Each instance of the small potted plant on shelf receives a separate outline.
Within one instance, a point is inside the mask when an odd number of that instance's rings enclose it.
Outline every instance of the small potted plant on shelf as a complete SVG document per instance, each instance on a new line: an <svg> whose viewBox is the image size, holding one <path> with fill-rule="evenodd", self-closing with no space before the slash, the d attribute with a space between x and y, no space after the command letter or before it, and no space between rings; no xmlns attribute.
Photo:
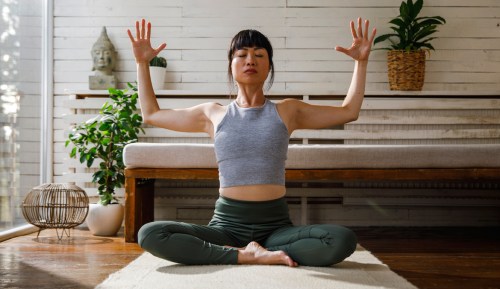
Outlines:
<svg viewBox="0 0 500 289"><path fill-rule="evenodd" d="M136 85L128 84L130 90L120 90L112 88L108 90L112 102L106 102L99 111L99 115L85 122L76 125L68 137L65 146L73 145L69 157L79 159L80 163L85 163L87 167L91 167L95 160L100 160L99 167L93 174L92 182L97 184L97 188L100 199L97 204L91 204L87 219L87 224L92 234L106 236L116 235L122 224L124 211L123 205L119 204L115 196L115 189L123 186L125 179L124 174L123 151L126 144L137 142L139 133L145 131L141 128L142 116L136 113L138 96Z"/></svg>
<svg viewBox="0 0 500 289"><path fill-rule="evenodd" d="M399 9L400 15L388 22L394 26L389 27L394 32L378 36L374 41L374 45L389 39L391 45L384 49L389 50L387 55L388 63L388 75L391 90L422 90L425 74L425 67L426 53L434 49L430 42L437 37L429 37L436 32L438 26L446 23L445 19L439 16L425 17L418 17L424 4L422 0L408 0L402 2Z"/></svg>
<svg viewBox="0 0 500 289"><path fill-rule="evenodd" d="M163 89L164 85L166 71L167 65L167 60L163 57L159 56L155 56L150 62L150 72L152 84L154 89Z"/></svg>

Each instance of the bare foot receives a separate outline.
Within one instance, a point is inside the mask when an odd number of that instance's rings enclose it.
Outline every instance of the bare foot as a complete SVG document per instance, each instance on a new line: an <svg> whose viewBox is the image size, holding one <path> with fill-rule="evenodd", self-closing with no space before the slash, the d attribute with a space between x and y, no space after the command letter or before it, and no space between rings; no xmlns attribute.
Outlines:
<svg viewBox="0 0 500 289"><path fill-rule="evenodd" d="M291 259L284 251L269 251L260 245L256 242L250 242L247 246L238 250L238 264L251 264L274 265L286 265L291 267L295 267L299 265Z"/></svg>

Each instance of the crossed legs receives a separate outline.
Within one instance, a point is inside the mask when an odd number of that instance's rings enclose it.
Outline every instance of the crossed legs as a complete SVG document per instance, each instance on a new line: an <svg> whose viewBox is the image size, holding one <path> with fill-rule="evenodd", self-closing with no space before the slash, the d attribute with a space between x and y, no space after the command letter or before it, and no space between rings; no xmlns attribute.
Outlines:
<svg viewBox="0 0 500 289"><path fill-rule="evenodd" d="M329 266L342 261L354 252L357 242L355 234L345 227L333 225L314 225L293 227L289 226L278 229L273 232L260 244L252 240L237 240L231 232L221 227L205 226L178 222L160 221L144 225L139 232L139 245L147 251L158 257L182 264L279 264L291 266L303 265L308 266ZM242 248L242 243L246 243Z"/></svg>

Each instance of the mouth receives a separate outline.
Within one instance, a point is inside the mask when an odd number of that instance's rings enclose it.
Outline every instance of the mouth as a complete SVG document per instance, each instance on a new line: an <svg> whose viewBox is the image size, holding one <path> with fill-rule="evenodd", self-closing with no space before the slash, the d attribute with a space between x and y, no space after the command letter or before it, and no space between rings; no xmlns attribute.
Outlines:
<svg viewBox="0 0 500 289"><path fill-rule="evenodd" d="M258 72L254 69L248 69L244 71L244 73L251 74L257 73Z"/></svg>

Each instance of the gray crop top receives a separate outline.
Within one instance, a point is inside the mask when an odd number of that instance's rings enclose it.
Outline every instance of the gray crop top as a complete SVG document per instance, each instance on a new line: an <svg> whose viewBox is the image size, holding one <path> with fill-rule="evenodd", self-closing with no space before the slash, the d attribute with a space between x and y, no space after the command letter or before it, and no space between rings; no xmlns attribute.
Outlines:
<svg viewBox="0 0 500 289"><path fill-rule="evenodd" d="M267 99L262 107L242 108L234 101L229 104L226 114L216 129L214 140L214 145L219 171L220 187L228 187L244 185L267 184L285 185L285 167L289 138L288 130L279 115L275 104Z"/></svg>

